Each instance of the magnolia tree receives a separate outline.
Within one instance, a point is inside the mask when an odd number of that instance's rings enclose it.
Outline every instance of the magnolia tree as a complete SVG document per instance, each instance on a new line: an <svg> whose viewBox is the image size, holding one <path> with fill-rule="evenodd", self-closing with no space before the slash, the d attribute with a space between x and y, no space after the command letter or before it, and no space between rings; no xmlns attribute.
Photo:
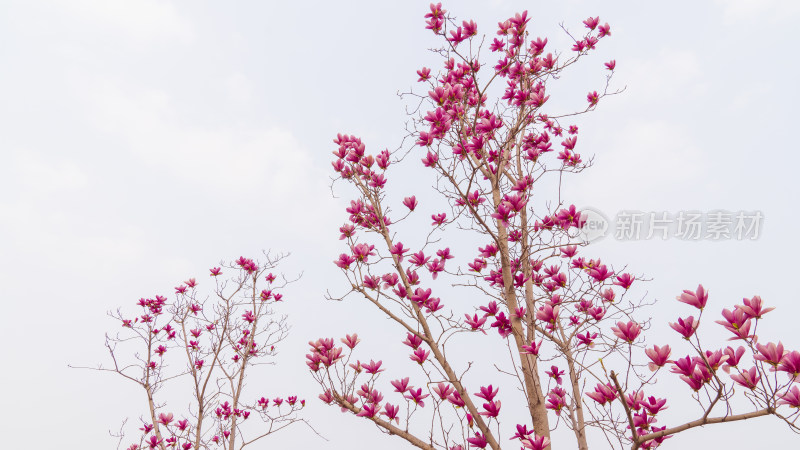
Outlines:
<svg viewBox="0 0 800 450"><path fill-rule="evenodd" d="M147 397L138 435L127 449L241 449L301 419L296 414L306 403L294 395L283 396L286 392L264 392L262 383L256 391L246 389L248 374L252 375L254 366L269 364L276 353L275 345L286 337L288 329L285 317L276 315L273 306L283 300L281 291L290 281L283 277L279 281L272 272L283 257L266 254L264 263L241 257L232 264L211 268L211 281L198 281L192 278L177 286L172 300L160 295L138 301L135 312L116 311L110 315L119 321L122 331L105 339L114 367L97 369L113 372L138 385ZM211 294L200 294L199 288L204 284L212 285ZM120 431L120 445L124 438Z"/></svg>
<svg viewBox="0 0 800 450"><path fill-rule="evenodd" d="M321 399L423 449L502 448L544 449L551 446L551 432L562 426L572 431L575 443L557 445L587 449L590 443L633 449L659 447L668 437L699 426L773 415L797 431L800 402L800 353L756 336L763 316L770 311L757 296L725 310L717 322L729 331L733 344L711 346L701 341L698 330L705 317L708 293L702 286L679 294L678 300L690 306L686 317L675 318L676 341L651 345L644 336L652 321L642 316L643 301L632 299L628 289L642 279L582 254L588 242L581 237L586 217L561 197L562 181L590 166L577 151L578 129L569 119L593 109L607 95L616 61L605 62L605 82L587 94L585 108L566 112L551 110L550 87L566 69L595 50L611 34L609 26L592 17L584 21L585 33L577 37L564 29L575 45L561 53L548 50L548 39L532 37L526 11L498 24L495 38L480 38L474 21L455 22L437 3L426 16L426 27L441 39L443 65L438 72L424 67L417 72L427 94L415 96L421 103L411 115L410 128L417 145L410 152L433 177L436 195L426 198L388 194L389 168L410 153L382 151L372 155L357 136L337 135L334 167L336 178L353 189L348 221L339 230L348 247L335 262L352 286L348 293L363 297L396 325L391 338L408 346L408 357L419 366L412 372L383 365L381 354L358 355L356 334L313 341L306 361L322 390ZM676 422L662 419L669 403L692 399L700 405L699 413ZM429 218L415 216L423 203L440 199L445 206ZM672 376L681 379L687 387L667 392L655 382ZM466 254L455 254L456 240L473 244ZM470 368L491 362L491 377ZM506 352L475 353L498 345L507 347ZM476 336L493 342L474 346Z"/></svg>

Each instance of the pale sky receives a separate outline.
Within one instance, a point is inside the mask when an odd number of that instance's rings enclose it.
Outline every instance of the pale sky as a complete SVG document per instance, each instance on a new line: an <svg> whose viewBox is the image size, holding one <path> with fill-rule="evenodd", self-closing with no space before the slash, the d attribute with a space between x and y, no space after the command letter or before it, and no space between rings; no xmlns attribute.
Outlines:
<svg viewBox="0 0 800 450"><path fill-rule="evenodd" d="M416 86L416 69L441 65L426 49L439 44L423 24L428 2L333 1L296 3L263 1L211 2L93 0L51 1L0 0L0 190L0 262L3 407L0 416L4 448L113 448L117 442L107 434L127 416L134 424L144 403L142 394L117 376L66 367L108 362L102 336L119 326L105 312L157 294L170 295L178 283L195 275L203 286L208 268L243 255L257 258L266 249L293 253L282 269L288 276L303 272L303 280L286 290L284 310L292 327L275 366L249 381L256 390L296 392L309 401L305 415L328 442L297 426L273 436L256 448L306 449L409 448L401 439L383 436L365 420L344 415L315 399L319 391L303 363L307 340L359 332L367 359L404 360L408 355L382 356L382 340L402 341L399 331L388 332L380 314L356 296L338 304L324 300L325 292L344 293L348 284L332 261L344 248L338 237L350 194L341 184L330 190L332 140L338 131L362 137L369 152L401 145L406 111L395 93ZM672 298L701 282L711 291L711 313L757 294L778 310L767 317L763 340L781 340L790 349L800 349L798 294L793 289L800 189L796 183L798 106L796 36L800 3L790 0L622 2L493 0L444 3L457 19L476 20L480 34L493 32L497 22L527 8L532 19L528 29L569 51L560 23L576 31L590 14L610 23L613 35L564 81L559 102L584 106L586 92L601 87L602 61L617 59L614 87L627 87L623 94L603 100L594 113L580 118L582 155L595 155L595 166L567 184L567 200L614 216L620 211L760 211L764 217L759 239L689 242L677 239L625 242L608 238L591 247L591 253L653 281L637 284L638 294L658 302L650 314L665 320L653 330L654 343L677 340L665 323L687 313ZM800 445L800 438L771 417L755 421L695 429L671 440L666 448L701 449L710 444L762 448ZM433 196L426 185L397 179L398 195ZM696 418L673 406L674 417ZM711 338L725 337L707 326ZM410 169L421 167L413 156Z"/></svg>

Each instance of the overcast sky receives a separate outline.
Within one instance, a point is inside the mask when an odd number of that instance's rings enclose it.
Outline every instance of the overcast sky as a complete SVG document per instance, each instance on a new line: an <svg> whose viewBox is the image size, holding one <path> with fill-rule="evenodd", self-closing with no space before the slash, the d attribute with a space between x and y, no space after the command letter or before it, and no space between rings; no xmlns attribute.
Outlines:
<svg viewBox="0 0 800 450"><path fill-rule="evenodd" d="M285 311L293 328L274 367L258 380L271 393L283 385L310 400L306 413L327 443L299 426L272 437L262 448L407 448L399 439L382 436L364 420L342 415L315 399L318 392L302 362L307 340L359 331L368 350L401 336L385 332L379 316L355 296L342 303L325 302L325 291L343 292L348 285L331 261L343 250L337 229L345 220L349 192L340 185L333 198L329 184L332 141L338 131L362 136L369 151L399 147L404 131L404 104L395 93L415 85L419 67L440 65L426 49L438 44L423 24L428 2L328 1L323 2L91 0L51 1L0 0L0 199L0 282L2 354L0 426L4 448L58 448L107 449L117 445L107 434L126 417L136 420L143 396L119 377L66 367L108 362L102 335L119 326L105 313L120 306L131 307L140 297L172 293L172 287L193 275L205 283L208 268L241 255L258 257L263 248L293 253L282 269L289 275L303 272L303 280L286 291ZM577 30L590 14L611 25L612 35L563 85L563 105L584 105L586 91L601 88L602 62L616 58L615 86L627 90L602 102L595 113L580 119L582 155L595 155L595 165L565 188L568 201L615 217L618 212L760 211L764 218L758 239L689 242L678 239L629 241L605 238L591 252L653 281L638 285L638 294L659 302L651 314L671 320L688 313L671 299L701 282L710 290L713 313L758 293L779 312L769 315L763 337L800 350L798 293L795 289L798 211L797 85L796 36L800 2L771 0L625 2L484 0L444 4L456 18L476 20L480 33L493 33L495 24L526 8L533 19L528 29L566 50L569 45L558 24ZM711 443L766 448L800 443L800 439L770 417L752 423L717 426L685 433L669 442L675 448L700 449ZM397 186L424 199L432 192L398 179ZM664 323L652 331L673 340Z"/></svg>

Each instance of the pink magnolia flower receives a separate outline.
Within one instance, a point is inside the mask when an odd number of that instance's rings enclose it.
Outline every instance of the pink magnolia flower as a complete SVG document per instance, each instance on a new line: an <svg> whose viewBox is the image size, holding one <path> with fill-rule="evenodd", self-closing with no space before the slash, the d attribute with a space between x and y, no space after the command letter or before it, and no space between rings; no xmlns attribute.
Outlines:
<svg viewBox="0 0 800 450"><path fill-rule="evenodd" d="M609 70L613 71L614 70L616 65L616 61L615 60L611 60L605 63L605 67Z"/></svg>
<svg viewBox="0 0 800 450"><path fill-rule="evenodd" d="M536 450L543 450L550 446L550 439L544 436L540 436L536 435L533 439L529 438L523 439L521 442L525 449Z"/></svg>
<svg viewBox="0 0 800 450"><path fill-rule="evenodd" d="M560 249L561 255L561 256L566 258L570 258L574 257L577 253L578 248L577 245L571 245Z"/></svg>
<svg viewBox="0 0 800 450"><path fill-rule="evenodd" d="M598 26L599 22L599 17L590 17L583 21L583 23L588 29L593 30Z"/></svg>
<svg viewBox="0 0 800 450"><path fill-rule="evenodd" d="M397 423L399 423L399 417L398 419L399 411L399 407L388 403L384 404L384 411L382 414L386 416L390 421L394 420Z"/></svg>
<svg viewBox="0 0 800 450"><path fill-rule="evenodd" d="M340 254L340 256L338 260L334 261L335 264L339 267L343 269L348 269L350 265L351 264L356 261L356 258L352 256L342 253L344 254Z"/></svg>
<svg viewBox="0 0 800 450"><path fill-rule="evenodd" d="M499 309L496 301L491 301L487 306L483 306L479 307L479 310L485 312L484 317L495 316L499 311Z"/></svg>
<svg viewBox="0 0 800 450"><path fill-rule="evenodd" d="M516 427L516 433L508 440L520 439L524 439L528 438L528 436L534 433L534 430L528 430L526 425L517 424Z"/></svg>
<svg viewBox="0 0 800 450"><path fill-rule="evenodd" d="M422 343L423 342L422 338L417 335L411 334L412 333L407 333L407 335L406 339L403 343L403 344L407 345L413 349L416 350Z"/></svg>
<svg viewBox="0 0 800 450"><path fill-rule="evenodd" d="M398 242L394 244L393 243L391 248L390 249L390 253L397 256L399 261L403 261L404 255L404 253L406 253L411 250L410 249L404 248L402 242Z"/></svg>
<svg viewBox="0 0 800 450"><path fill-rule="evenodd" d="M734 381L740 385L752 390L756 388L760 378L757 368L754 366L747 370L741 372L737 374L731 374L730 376Z"/></svg>
<svg viewBox="0 0 800 450"><path fill-rule="evenodd" d="M465 314L466 319L466 323L470 326L472 330L476 330L480 329L484 325L486 321L486 317L480 317L480 319L476 313L471 317L467 314Z"/></svg>
<svg viewBox="0 0 800 450"><path fill-rule="evenodd" d="M561 411L566 404L566 391L559 386L557 386L548 393L546 404L545 406L547 410L548 409L554 410L556 414L560 416Z"/></svg>
<svg viewBox="0 0 800 450"><path fill-rule="evenodd" d="M655 371L659 368L664 366L666 363L670 362L669 358L671 350L668 344L662 347L656 345L652 348L645 350L646 355L650 358L652 362L648 363L648 367L649 367L651 371Z"/></svg>
<svg viewBox="0 0 800 450"><path fill-rule="evenodd" d="M605 25L600 25L598 28L599 32L598 36L602 38L602 37L609 36L611 35L610 31L610 27L608 23L603 24Z"/></svg>
<svg viewBox="0 0 800 450"><path fill-rule="evenodd" d="M612 327L612 330L616 336L625 341L631 344L637 338L641 331L641 327L636 323L632 321L626 323L619 321L616 327Z"/></svg>
<svg viewBox="0 0 800 450"><path fill-rule="evenodd" d="M627 273L617 276L613 284L620 286L625 289L628 289L632 284L634 280L634 277Z"/></svg>
<svg viewBox="0 0 800 450"><path fill-rule="evenodd" d="M426 257L421 249L419 252L415 253L409 258L409 262L410 262L418 267L426 264L430 259L430 257Z"/></svg>
<svg viewBox="0 0 800 450"><path fill-rule="evenodd" d="M415 388L417 389L410 388L407 395L403 396L407 399L411 400L420 407L424 407L424 403L423 399L429 397L429 394L422 394L422 388Z"/></svg>
<svg viewBox="0 0 800 450"><path fill-rule="evenodd" d="M784 348L781 342L777 344L771 342L765 345L757 344L755 345L759 353L753 356L755 359L769 364L773 366L777 366L783 358L784 354Z"/></svg>
<svg viewBox="0 0 800 450"><path fill-rule="evenodd" d="M690 305L702 310L706 305L708 298L708 292L704 289L702 285L698 285L697 291L693 292L689 290L684 290L682 294L675 298L679 301Z"/></svg>
<svg viewBox="0 0 800 450"><path fill-rule="evenodd" d="M745 352L745 348L742 346L740 346L735 350L730 346L724 349L724 353L727 357L723 369L726 373L730 373L730 367L737 367L740 360Z"/></svg>
<svg viewBox="0 0 800 450"><path fill-rule="evenodd" d="M614 275L613 271L608 270L607 266L601 264L600 266L589 268L589 275L598 282L602 282Z"/></svg>
<svg viewBox="0 0 800 450"><path fill-rule="evenodd" d="M453 404L456 408L463 407L465 406L465 403L460 395L457 391L453 391L447 398L449 402Z"/></svg>
<svg viewBox="0 0 800 450"><path fill-rule="evenodd" d="M722 314L724 321L714 321L721 325L736 336L731 340L740 339L748 339L753 336L749 334L751 324L751 320L743 310L735 308L732 312L727 309L723 309Z"/></svg>
<svg viewBox="0 0 800 450"><path fill-rule="evenodd" d="M598 333L591 333L588 331L586 331L585 334L579 334L576 336L579 342L578 346L579 345L586 345L590 347L594 347L593 341L598 337Z"/></svg>
<svg viewBox="0 0 800 450"><path fill-rule="evenodd" d="M591 106L596 106L599 101L599 97L598 92L594 91L587 94L587 100Z"/></svg>
<svg viewBox="0 0 800 450"><path fill-rule="evenodd" d="M446 383L440 382L433 389L434 393L435 393L439 396L441 400L446 400L451 393L456 392L452 385Z"/></svg>
<svg viewBox="0 0 800 450"><path fill-rule="evenodd" d="M800 352L796 351L786 352L783 357L780 361L776 369L779 371L787 372L793 379L795 382L800 381Z"/></svg>
<svg viewBox="0 0 800 450"><path fill-rule="evenodd" d="M684 339L688 339L694 334L699 322L695 323L693 315L685 319L679 318L677 323L669 323L670 327L682 335Z"/></svg>
<svg viewBox="0 0 800 450"><path fill-rule="evenodd" d="M557 366L553 365L550 369L549 371L545 371L545 373L549 375L552 378L556 380L557 384L561 385L562 384L562 380L561 376L565 374L565 372L560 370Z"/></svg>
<svg viewBox="0 0 800 450"><path fill-rule="evenodd" d="M488 445L487 441L484 436L480 432L476 432L475 436L467 439L467 442L472 446L479 448L484 448Z"/></svg>
<svg viewBox="0 0 800 450"><path fill-rule="evenodd" d="M338 229L340 230L341 234L339 238L341 240L352 237L355 233L355 226L351 224L344 224L343 226Z"/></svg>
<svg viewBox="0 0 800 450"><path fill-rule="evenodd" d="M145 441L149 446L150 449L156 449L162 441L162 439L158 439L156 435L151 435L149 439Z"/></svg>
<svg viewBox="0 0 800 450"><path fill-rule="evenodd" d="M537 342L533 341L528 345L522 345L522 348L526 354L538 355L538 353L542 345L543 340L541 339Z"/></svg>
<svg viewBox="0 0 800 450"><path fill-rule="evenodd" d="M439 226L443 225L446 219L446 213L441 213L439 214L435 214L431 216L432 220L433 220L432 225L436 225Z"/></svg>
<svg viewBox="0 0 800 450"><path fill-rule="evenodd" d="M595 388L594 392L587 393L586 395L602 405L606 403L614 400L617 396L617 392L610 384L606 383L607 384L597 384Z"/></svg>
<svg viewBox="0 0 800 450"><path fill-rule="evenodd" d="M347 334L345 338L340 338L341 342L345 344L346 346L352 350L360 341L357 334L355 333L351 335Z"/></svg>
<svg viewBox="0 0 800 450"><path fill-rule="evenodd" d="M417 71L417 73L419 77L418 81L422 82L423 81L427 81L430 77L431 70L427 67L423 67L423 68Z"/></svg>
<svg viewBox="0 0 800 450"><path fill-rule="evenodd" d="M318 397L324 402L328 404L331 404L334 400L334 398L330 390L326 390L324 393L319 395ZM266 403L263 407L263 409L267 407ZM261 405L261 403L259 400L259 405ZM261 400L264 400L263 396Z"/></svg>
<svg viewBox="0 0 800 450"><path fill-rule="evenodd" d="M410 357L411 360L416 362L421 365L422 364L426 361L430 353L430 351L425 350L421 348L417 348Z"/></svg>
<svg viewBox="0 0 800 450"><path fill-rule="evenodd" d="M536 319L552 324L555 324L558 316L560 306L556 305L554 306L550 303L546 303L536 311Z"/></svg>
<svg viewBox="0 0 800 450"><path fill-rule="evenodd" d="M160 413L158 417L158 418L157 422L166 426L168 426L172 422L174 417L172 413Z"/></svg>
<svg viewBox="0 0 800 450"><path fill-rule="evenodd" d="M658 399L652 396L649 396L646 402L642 402L642 404L650 415L656 415L660 411L669 408L666 406L666 399Z"/></svg>
<svg viewBox="0 0 800 450"><path fill-rule="evenodd" d="M800 408L800 389L795 383L789 391L780 397L780 400L775 405L787 405L794 408Z"/></svg>
<svg viewBox="0 0 800 450"><path fill-rule="evenodd" d="M368 257L375 255L374 246L375 245L371 245L363 243L352 245L351 249L354 258L359 261L367 263Z"/></svg>
<svg viewBox="0 0 800 450"><path fill-rule="evenodd" d="M372 360L369 361L371 362L362 364L362 368L363 367L367 374L376 374L380 372L384 371L384 369L380 369L381 364L382 366L382 361L375 362Z"/></svg>
<svg viewBox="0 0 800 450"><path fill-rule="evenodd" d="M480 392L475 394L476 396L481 398L487 401L492 401L499 391L499 388L495 388L491 385L485 387L483 386L480 387Z"/></svg>
<svg viewBox="0 0 800 450"><path fill-rule="evenodd" d="M760 296L755 296L751 299L744 298L743 301L744 305L736 305L735 308L736 310L740 310L746 315L750 318L761 318L765 314L775 309L774 307L767 308L763 308L763 304Z"/></svg>
<svg viewBox="0 0 800 450"><path fill-rule="evenodd" d="M491 401L487 403L483 403L482 408L483 406L484 410L478 414L488 417L498 417L501 406L501 400L497 400L495 401Z"/></svg>
<svg viewBox="0 0 800 450"><path fill-rule="evenodd" d="M379 414L381 408L379 404L375 403L367 403L362 406L360 411L355 415L361 417L373 418Z"/></svg>
<svg viewBox="0 0 800 450"><path fill-rule="evenodd" d="M242 316L242 317L245 321L249 323L253 323L256 319L255 315L254 315L253 311L249 310L247 310Z"/></svg>
<svg viewBox="0 0 800 450"><path fill-rule="evenodd" d="M418 202L415 196L410 196L412 197L406 197L403 201L403 205L405 205L410 211L414 211L417 205L418 207Z"/></svg>

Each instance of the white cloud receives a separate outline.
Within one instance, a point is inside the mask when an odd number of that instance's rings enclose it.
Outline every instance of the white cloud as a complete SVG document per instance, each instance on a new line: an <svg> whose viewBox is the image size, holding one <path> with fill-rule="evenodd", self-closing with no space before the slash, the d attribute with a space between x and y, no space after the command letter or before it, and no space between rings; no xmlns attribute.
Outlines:
<svg viewBox="0 0 800 450"><path fill-rule="evenodd" d="M647 59L631 60L620 66L619 80L636 80L629 84L629 91L626 95L640 99L665 99L679 96L696 95L705 91L707 87L700 58L697 53L685 50L664 49L657 54Z"/></svg>
<svg viewBox="0 0 800 450"><path fill-rule="evenodd" d="M795 0L717 0L714 2L722 7L724 20L729 23L743 21L761 20L780 21L787 20L800 14L800 3Z"/></svg>
<svg viewBox="0 0 800 450"><path fill-rule="evenodd" d="M595 167L575 181L575 187L588 202L601 206L611 198L616 198L615 202L624 202L624 207L636 207L643 204L650 204L662 194L672 196L676 190L681 189L685 186L698 186L701 182L701 176L707 164L706 157L688 133L684 131L680 124L658 120L654 121L634 120L607 136L598 137L598 141L607 141L609 150L598 152L597 157L598 164L603 167Z"/></svg>
<svg viewBox="0 0 800 450"><path fill-rule="evenodd" d="M193 28L186 18L181 16L171 2L162 0L139 0L135 1L117 0L53 0L58 4L66 8L81 19L123 32L135 39L146 41L158 38L175 38L187 43L194 38Z"/></svg>
<svg viewBox="0 0 800 450"><path fill-rule="evenodd" d="M225 80L225 87L227 91L229 99L238 103L248 103L253 94L253 85L247 77L240 73L234 73Z"/></svg>
<svg viewBox="0 0 800 450"><path fill-rule="evenodd" d="M172 119L178 116L177 108L165 92L154 90L131 91L105 80L100 80L95 83L95 90L89 90L94 121L103 129L121 137L135 154L151 166L164 169L174 176L197 183L251 188L260 187L276 193L307 193L307 181L314 175L311 171L311 159L290 132L275 127L255 128L228 126L206 127L182 123Z"/></svg>
<svg viewBox="0 0 800 450"><path fill-rule="evenodd" d="M51 192L83 188L88 185L88 177L77 164L67 161L47 161L40 155L31 151L19 150L12 157L11 165L12 169L11 173L17 178L17 185L38 192Z"/></svg>

